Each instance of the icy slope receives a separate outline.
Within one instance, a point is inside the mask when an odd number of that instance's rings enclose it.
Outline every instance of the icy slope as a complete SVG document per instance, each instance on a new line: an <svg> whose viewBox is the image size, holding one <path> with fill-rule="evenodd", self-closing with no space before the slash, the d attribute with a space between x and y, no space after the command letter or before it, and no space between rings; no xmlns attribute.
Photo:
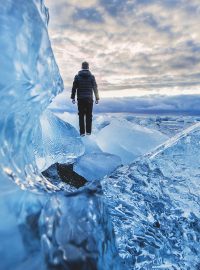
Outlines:
<svg viewBox="0 0 200 270"><path fill-rule="evenodd" d="M118 248L120 255L124 260L129 269L175 269L179 270L184 269L198 270L200 266L199 256L200 242L199 244L200 232L199 228L200 220L200 190L199 185L200 177L200 153L199 149L200 141L200 124L196 124L170 140L144 159L137 161L128 167L121 168L108 178L105 178L102 182L103 189L112 219Z"/></svg>

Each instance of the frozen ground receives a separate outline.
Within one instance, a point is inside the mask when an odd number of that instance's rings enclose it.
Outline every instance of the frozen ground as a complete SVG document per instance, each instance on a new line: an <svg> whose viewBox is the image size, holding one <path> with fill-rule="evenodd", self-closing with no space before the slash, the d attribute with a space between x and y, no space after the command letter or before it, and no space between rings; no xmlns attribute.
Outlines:
<svg viewBox="0 0 200 270"><path fill-rule="evenodd" d="M198 253L200 246L199 216L200 212L199 199L200 195L199 182L200 169L199 164L200 125L198 117L156 116L151 116L124 114L113 114L111 115L96 115L93 126L94 134L81 140L85 146L85 153L76 162L76 171L90 180L98 180L114 171L109 177L105 177L101 182L103 193L103 199L108 208L109 214L114 228L116 245L119 256L123 263L120 269L193 269L198 270L200 265ZM134 155L127 160L122 160L125 155L121 147L125 143L128 149L132 148ZM76 115L65 114L58 114L63 119L68 120L77 127ZM113 153L113 149L108 147L114 142L115 149L121 149L116 153L121 159L121 164L130 164L127 166L120 166L120 160L116 160L117 155L110 155L109 150ZM98 140L103 135L103 147ZM108 153L101 152L106 148ZM142 151L138 151L138 144Z"/></svg>
<svg viewBox="0 0 200 270"><path fill-rule="evenodd" d="M93 116L93 132L95 133L99 131L104 127L110 124L113 119L121 119L129 121L131 123L138 124L142 126L155 129L171 137L194 123L200 121L200 116L186 116L168 115L160 116L156 114L154 115L145 114L123 113L104 113L102 114L100 113ZM78 131L78 118L77 114L73 113L69 113L64 111L53 109L53 113L65 121L72 124Z"/></svg>
<svg viewBox="0 0 200 270"><path fill-rule="evenodd" d="M188 127L199 121L200 117L184 116L173 116L141 115L118 113L98 114L94 116L93 125L93 132L91 136L85 136L82 140L85 146L85 155L92 153L106 152L120 157L123 165L129 164L139 157L149 152L167 140ZM65 112L62 113L53 111L59 118L72 124L78 132L78 115Z"/></svg>
<svg viewBox="0 0 200 270"><path fill-rule="evenodd" d="M105 199L108 204L114 227L118 249L121 257L124 259L129 269L199 269L200 265L199 253L200 245L199 239L200 233L200 222L199 217L200 211L199 196L200 198L199 179L200 170L199 163L200 123L197 124L183 131L152 152L128 166L120 168L108 178L105 178L102 183Z"/></svg>

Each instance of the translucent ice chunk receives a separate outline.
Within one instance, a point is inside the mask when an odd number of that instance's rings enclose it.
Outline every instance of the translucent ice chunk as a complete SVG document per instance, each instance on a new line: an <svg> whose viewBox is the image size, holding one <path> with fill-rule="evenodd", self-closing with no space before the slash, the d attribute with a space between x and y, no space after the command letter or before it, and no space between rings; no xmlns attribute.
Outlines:
<svg viewBox="0 0 200 270"><path fill-rule="evenodd" d="M38 174L37 167L35 163L34 145L36 136L40 131L39 119L42 111L46 108L53 98L56 95L63 90L63 85L56 62L55 61L47 31L47 25L49 17L47 8L44 5L43 0L31 0L27 1L19 0L8 0L6 1L0 1L0 63L4 67L0 69L0 95L1 99L0 114L0 135L1 149L0 153L1 167L12 180L22 187L27 187L36 189L40 186L44 186L44 182ZM41 140L36 142L40 144ZM41 144L38 148L42 148Z"/></svg>
<svg viewBox="0 0 200 270"><path fill-rule="evenodd" d="M84 155L78 159L78 160L75 164L74 169L77 173L84 177L89 181L96 180L103 178L105 175L109 175L112 172L119 166L121 165L121 161L120 157L111 154L105 153L101 152L103 153L93 153Z"/></svg>
<svg viewBox="0 0 200 270"><path fill-rule="evenodd" d="M154 148L168 139L168 137L164 135L160 132L155 130L146 128L130 122L125 119L119 119L113 119L110 124L104 127L97 135L96 141L99 146L103 151L120 156L124 164L130 163L132 161L137 157L146 153Z"/></svg>
<svg viewBox="0 0 200 270"><path fill-rule="evenodd" d="M81 270L85 269L90 270L96 269L109 270L125 270L123 266L120 263L119 257L116 251L114 235L108 213L101 196L101 189L102 188L90 185L85 190L67 196L58 195L51 198L46 205L43 211L41 221L43 237L42 240L46 261L47 269L57 269L60 265L65 267L62 269Z"/></svg>
<svg viewBox="0 0 200 270"><path fill-rule="evenodd" d="M144 158L134 163L129 166L120 168L112 175L102 181L103 188L112 218L118 249L126 265L131 269L180 269L199 270L199 252L200 246L199 242L200 234L199 226L200 222L200 193L199 182L200 168L199 164L200 158L200 124L196 124L171 139Z"/></svg>
<svg viewBox="0 0 200 270"><path fill-rule="evenodd" d="M96 137L92 135L88 135L83 137L82 136L82 141L85 147L85 154L97 153L101 153L102 151L98 145L97 145L96 141Z"/></svg>
<svg viewBox="0 0 200 270"><path fill-rule="evenodd" d="M67 123L60 119L47 109L41 116L42 139L42 143L44 151L43 153L37 153L37 162L40 169L43 170L47 168L51 165L57 162L60 163L66 163L70 162L74 159L83 154L85 149L83 144L77 131L73 126Z"/></svg>

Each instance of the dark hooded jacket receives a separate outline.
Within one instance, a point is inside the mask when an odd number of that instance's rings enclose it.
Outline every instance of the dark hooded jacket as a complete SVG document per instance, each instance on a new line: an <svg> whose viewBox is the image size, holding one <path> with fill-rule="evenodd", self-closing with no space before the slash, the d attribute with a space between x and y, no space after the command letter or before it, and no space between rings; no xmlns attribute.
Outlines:
<svg viewBox="0 0 200 270"><path fill-rule="evenodd" d="M75 99L76 92L77 90L77 99L84 99L88 98L93 99L93 91L96 99L97 100L99 100L99 96L98 92L97 85L95 78L89 70L84 69L80 71L79 71L77 75L75 76L72 89L71 98L71 99Z"/></svg>

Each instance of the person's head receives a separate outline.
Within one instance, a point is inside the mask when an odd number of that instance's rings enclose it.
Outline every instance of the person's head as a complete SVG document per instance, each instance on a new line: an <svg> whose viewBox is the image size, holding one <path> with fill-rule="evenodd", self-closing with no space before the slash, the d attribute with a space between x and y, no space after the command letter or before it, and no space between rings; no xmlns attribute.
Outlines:
<svg viewBox="0 0 200 270"><path fill-rule="evenodd" d="M82 63L82 69L87 69L85 70L89 69L89 63L85 61Z"/></svg>

